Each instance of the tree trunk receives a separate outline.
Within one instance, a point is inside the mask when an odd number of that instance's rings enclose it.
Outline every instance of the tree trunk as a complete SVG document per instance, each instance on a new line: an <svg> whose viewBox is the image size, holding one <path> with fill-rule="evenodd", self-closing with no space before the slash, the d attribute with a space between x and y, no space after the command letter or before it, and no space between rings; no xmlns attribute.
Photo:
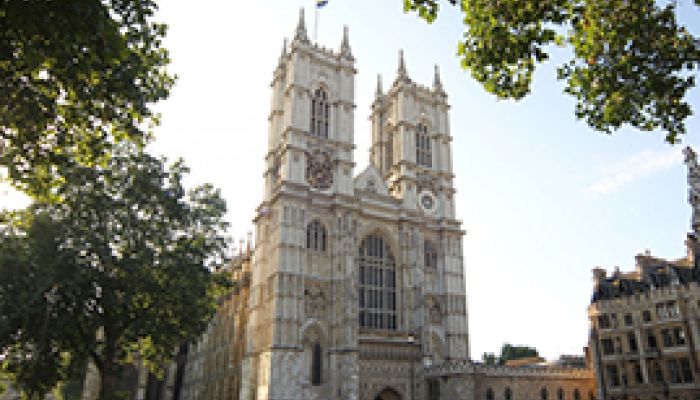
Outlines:
<svg viewBox="0 0 700 400"><path fill-rule="evenodd" d="M113 364L112 360L105 360L102 369L100 369L100 387L99 396L98 400L112 400L114 392L113 387L113 378L114 378L112 374L113 370Z"/></svg>

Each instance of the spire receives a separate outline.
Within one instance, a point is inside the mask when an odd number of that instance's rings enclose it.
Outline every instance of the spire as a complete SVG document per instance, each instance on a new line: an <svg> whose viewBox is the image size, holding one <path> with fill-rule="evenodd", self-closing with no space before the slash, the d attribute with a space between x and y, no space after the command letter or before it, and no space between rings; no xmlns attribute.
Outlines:
<svg viewBox="0 0 700 400"><path fill-rule="evenodd" d="M349 42L349 29L347 25L346 24L343 28L343 36L341 44L340 51L341 55L347 57L352 58L351 50Z"/></svg>
<svg viewBox="0 0 700 400"><path fill-rule="evenodd" d="M434 76L433 89L437 92L443 92L443 88L442 83L440 77L439 67L436 63L435 68Z"/></svg>
<svg viewBox="0 0 700 400"><path fill-rule="evenodd" d="M304 42L308 42L308 38L304 18L304 7L300 8L298 24L296 28L294 40Z"/></svg>
<svg viewBox="0 0 700 400"><path fill-rule="evenodd" d="M404 80L408 80L408 77L405 65L404 58L403 49L399 49L399 64L397 72L397 80L403 81Z"/></svg>
<svg viewBox="0 0 700 400"><path fill-rule="evenodd" d="M695 151L689 146L682 151L685 157L685 163L688 169L688 200L692 208L691 227L694 234L699 236L700 232L700 169Z"/></svg>
<svg viewBox="0 0 700 400"><path fill-rule="evenodd" d="M377 98L383 94L382 85L382 79L381 74L378 74L377 77L377 82L376 92L375 94Z"/></svg>
<svg viewBox="0 0 700 400"><path fill-rule="evenodd" d="M279 66L283 66L284 64L285 59L287 55L287 42L288 44L287 38L284 38L283 43L282 49L279 60Z"/></svg>

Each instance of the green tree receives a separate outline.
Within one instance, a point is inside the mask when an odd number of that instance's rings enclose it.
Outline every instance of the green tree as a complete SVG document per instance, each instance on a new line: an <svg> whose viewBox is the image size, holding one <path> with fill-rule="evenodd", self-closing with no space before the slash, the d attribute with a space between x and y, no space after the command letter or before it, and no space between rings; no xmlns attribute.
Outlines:
<svg viewBox="0 0 700 400"><path fill-rule="evenodd" d="M76 165L64 171L65 184L56 186L53 202L37 201L27 210L4 214L0 224L0 354L5 354L8 367L26 394L41 395L60 381L74 377L90 359L101 374L101 399L111 398L110 378L119 374L119 368L137 354L153 368L167 360L177 345L200 334L214 311L217 288L227 283L223 275L213 272L224 260L227 241L223 233L226 227L223 217L226 207L218 192L208 184L186 192L181 182L188 169L179 161L167 167L164 162L140 151L137 146L122 142L103 166L89 167Z"/></svg>
<svg viewBox="0 0 700 400"><path fill-rule="evenodd" d="M167 51L161 47L161 40L165 33L165 25L150 21L156 9L155 1L146 0L87 0L51 1L0 0L0 127L0 167L8 168L10 181L19 188L35 196L47 194L51 187L62 180L61 173L72 164L91 165L104 163L115 143L125 139L141 144L147 140L158 117L149 108L150 104L167 96L174 80L165 70L169 60Z"/></svg>
<svg viewBox="0 0 700 400"><path fill-rule="evenodd" d="M684 121L693 113L685 98L686 92L696 84L694 75L700 61L700 41L676 20L676 1L634 0L461 0L459 4L466 30L457 47L457 53L463 67L490 92L501 98L521 99L529 93L533 74L537 65L549 59L552 44L571 49L573 58L558 68L558 78L566 81L565 92L576 99L575 115L596 130L609 133L627 124L644 131L663 130L668 143L677 143L686 130ZM404 0L405 11L415 11L428 22L434 21L443 3L438 0ZM457 6L457 0L446 0L450 5Z"/></svg>
<svg viewBox="0 0 700 400"><path fill-rule="evenodd" d="M497 365L503 365L510 360L516 360L531 357L538 357L539 355L538 351L534 348L523 346L515 346L508 343L504 343L501 348L499 357L492 353L483 352L482 358L482 362L486 365L492 366Z"/></svg>
<svg viewBox="0 0 700 400"><path fill-rule="evenodd" d="M498 364L498 360L494 353L488 353L486 352L482 354L482 361L485 365L489 366L493 366Z"/></svg>
<svg viewBox="0 0 700 400"><path fill-rule="evenodd" d="M534 348L529 347L525 346L515 346L508 343L504 343L501 349L500 355L498 359L498 364L503 365L510 360L516 360L531 357L538 357L539 355L538 351Z"/></svg>

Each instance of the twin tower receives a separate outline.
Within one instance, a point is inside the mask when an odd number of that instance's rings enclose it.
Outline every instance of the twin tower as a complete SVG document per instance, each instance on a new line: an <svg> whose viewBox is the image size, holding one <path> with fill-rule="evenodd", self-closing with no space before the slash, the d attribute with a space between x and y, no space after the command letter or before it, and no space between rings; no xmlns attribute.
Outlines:
<svg viewBox="0 0 700 400"><path fill-rule="evenodd" d="M401 52L396 78L386 93L379 82L370 113L372 139L370 165L354 176L354 79L356 70L346 27L338 52L323 48L309 41L302 11L292 42L285 45L273 75L264 194L255 218L256 242L252 253L247 284L250 289L241 312L243 350L240 362L240 392L235 396L243 400L382 399L428 399L430 382L424 378L423 368L452 360L466 360L469 355L461 222L455 219L455 193L447 97L436 69L432 87L421 86L410 79Z"/></svg>

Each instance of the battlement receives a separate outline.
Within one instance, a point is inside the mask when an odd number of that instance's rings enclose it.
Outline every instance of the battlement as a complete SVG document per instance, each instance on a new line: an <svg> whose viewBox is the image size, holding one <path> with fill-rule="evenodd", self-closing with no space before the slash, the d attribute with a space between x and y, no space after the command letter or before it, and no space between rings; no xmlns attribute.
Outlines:
<svg viewBox="0 0 700 400"><path fill-rule="evenodd" d="M424 373L429 377L437 377L453 375L474 374L480 374L495 377L541 377L575 379L593 379L594 375L593 370L586 368L578 368L546 365L524 366L489 366L475 363L471 361L448 361L442 364L425 368Z"/></svg>

